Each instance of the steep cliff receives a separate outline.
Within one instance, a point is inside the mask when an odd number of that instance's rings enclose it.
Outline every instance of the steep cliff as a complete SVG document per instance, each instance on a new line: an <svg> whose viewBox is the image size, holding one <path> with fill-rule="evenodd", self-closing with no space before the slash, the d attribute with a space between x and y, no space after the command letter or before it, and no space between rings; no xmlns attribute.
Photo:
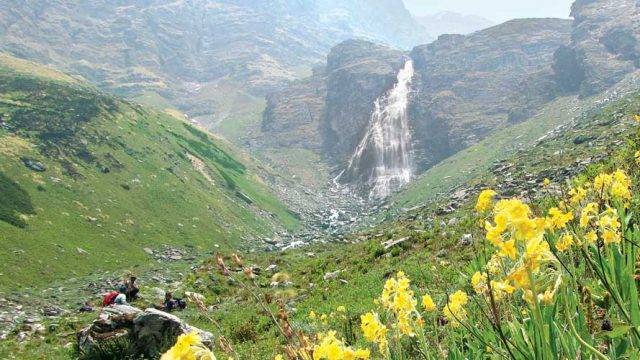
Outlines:
<svg viewBox="0 0 640 360"><path fill-rule="evenodd" d="M225 76L246 82L251 90L258 91L294 78L296 68L322 59L330 47L345 39L359 37L406 48L427 40L426 34L414 22L400 0L358 1L292 1L276 0L265 1L223 0L210 1L200 0L178 1L163 0L129 1L26 1L8 0L0 4L0 48L22 56L48 62L79 73L108 87L126 91L131 87L148 86L164 87L177 80L203 82Z"/></svg>
<svg viewBox="0 0 640 360"><path fill-rule="evenodd" d="M557 53L555 69L556 80L561 88L568 91L580 91L584 96L599 93L617 83L626 75L636 70L640 64L640 46L637 42L640 38L640 28L638 24L640 20L640 3L634 0L577 0L572 7L572 15L575 19L573 29L571 42Z"/></svg>
<svg viewBox="0 0 640 360"><path fill-rule="evenodd" d="M416 143L418 170L424 170L449 155L478 141L496 129L508 125L510 116L515 108L525 112L530 97L548 96L543 83L539 91L533 84L541 82L550 75L554 51L569 41L571 21L556 19L525 19L511 21L467 36L455 35L444 35L431 44L417 47L411 52L416 68L415 90L411 101L409 113Z"/></svg>
<svg viewBox="0 0 640 360"><path fill-rule="evenodd" d="M251 106L260 107L259 100L250 96L262 96L307 73L315 63L323 60L331 47L346 39L361 38L406 49L430 39L423 29L415 22L400 0L310 0L290 1L280 0L258 1L236 0L164 0L70 1L9 0L0 2L0 50L25 58L52 65L69 72L78 74L112 92L131 97L147 94L146 103L163 107L174 106L211 128Z"/></svg>
<svg viewBox="0 0 640 360"><path fill-rule="evenodd" d="M347 167L348 161L367 132L376 101L394 86L399 71L408 59L412 59L415 66L408 107L408 120L412 133L412 156L416 173L423 171L444 158L482 139L493 131L523 119L531 112L554 96L555 86L552 67L555 50L570 41L571 21L557 19L527 19L511 21L470 35L444 35L431 44L416 47L410 54L361 41L347 41L332 49L324 73L319 72L314 76L270 97L263 121L268 146L290 146L306 148L318 152L339 172ZM299 123L307 123L304 141L293 140L300 132ZM349 178L360 178L359 174L351 174ZM308 134L309 129L317 129L313 135Z"/></svg>

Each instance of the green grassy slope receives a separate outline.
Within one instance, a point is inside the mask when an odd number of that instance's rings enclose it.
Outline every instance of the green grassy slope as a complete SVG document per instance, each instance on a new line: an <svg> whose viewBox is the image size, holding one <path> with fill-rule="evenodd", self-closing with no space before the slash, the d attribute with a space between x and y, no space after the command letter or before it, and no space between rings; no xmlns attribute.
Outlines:
<svg viewBox="0 0 640 360"><path fill-rule="evenodd" d="M574 118L592 104L593 99L581 100L574 97L566 97L555 100L536 116L523 123L510 127L492 134L482 141L444 160L427 171L405 189L393 196L390 200L394 202L396 207L410 207L429 202L440 194L448 192L452 188L478 176L485 171L489 165L498 160L504 159L521 149L535 144L536 140L554 128Z"/></svg>
<svg viewBox="0 0 640 360"><path fill-rule="evenodd" d="M345 336L353 332L360 334L358 316L376 307L372 300L380 295L385 279L399 271L405 271L412 280L412 287L418 294L428 289L439 289L431 295L442 298L455 289L468 287L479 245L463 245L459 242L463 234L471 234L476 241L484 236L483 228L478 225L473 206L478 194L474 193L454 214L438 216L428 207L350 237L358 243L348 245L314 246L276 256L246 255L245 264L254 264L263 269L272 264L278 265L277 271L287 274L293 284L285 291L277 289L263 292L283 296L291 313L293 326L309 331L321 331L330 328L338 331L338 337ZM568 125L528 148L495 157L513 164L514 172L496 176L486 168L479 169L469 183L482 182L492 188L498 189L499 197L504 195L498 188L504 181L505 176L514 177L515 182L526 183L524 173L535 174L573 164L576 160L607 153L606 161L590 165L583 173L591 175L629 165L638 146L635 142L621 147L619 143L631 138L637 127L632 117L640 111L640 94L632 94L618 101L602 106L580 116L572 123L573 112L555 113ZM268 359L280 352L279 346L285 343L277 330L264 315L249 293L218 275L212 282L211 273L216 271L215 262L210 261L191 275L183 287L204 293L215 308L212 316L220 323L242 358ZM217 331L210 323L194 314L184 316L201 327ZM329 315L326 326L308 319L309 311ZM336 310L339 305L345 306L354 330L350 330ZM411 240L385 250L381 244L384 240L406 238ZM267 289L272 274L262 272L257 278L258 285ZM573 140L580 136L592 138L590 142L575 144ZM335 279L325 279L325 274L340 271ZM542 183L530 186L544 192ZM557 178L553 180L559 182L569 179ZM361 338L356 338L359 344L365 343ZM585 102L583 110L589 107ZM442 222L449 224L441 227Z"/></svg>
<svg viewBox="0 0 640 360"><path fill-rule="evenodd" d="M165 244L180 247L190 246L203 254L211 251L215 243L224 248L241 246L256 236L278 229L295 230L300 224L276 197L259 175L264 170L229 144L167 114L147 110L100 93L52 70L2 55L0 59L0 179L0 259L9 270L0 275L0 289L28 285L41 285L54 278L80 275L92 270L122 268L151 261L143 247L158 248ZM46 170L36 171L41 164Z"/></svg>

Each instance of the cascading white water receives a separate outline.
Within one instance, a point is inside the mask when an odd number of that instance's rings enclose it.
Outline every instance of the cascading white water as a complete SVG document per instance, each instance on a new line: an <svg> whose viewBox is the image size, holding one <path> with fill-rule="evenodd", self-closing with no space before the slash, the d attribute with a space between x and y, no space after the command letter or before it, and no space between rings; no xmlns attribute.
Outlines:
<svg viewBox="0 0 640 360"><path fill-rule="evenodd" d="M412 180L413 172L413 154L411 140L411 132L408 121L407 108L414 70L412 60L407 60L403 68L399 71L396 84L389 92L375 101L375 110L371 116L369 126L365 135L359 144L351 158L347 168L341 175L368 185L370 199L382 199Z"/></svg>

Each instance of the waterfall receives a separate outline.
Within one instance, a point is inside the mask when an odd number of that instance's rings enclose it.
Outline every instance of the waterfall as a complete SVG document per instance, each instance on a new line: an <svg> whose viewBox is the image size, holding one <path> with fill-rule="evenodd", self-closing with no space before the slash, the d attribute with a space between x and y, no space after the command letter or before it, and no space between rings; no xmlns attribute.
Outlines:
<svg viewBox="0 0 640 360"><path fill-rule="evenodd" d="M390 91L376 100L367 131L349 161L348 166L341 176L368 186L370 199L382 199L411 181L413 174L413 155L411 141L411 131L409 127L407 112L408 102L414 70L412 60L407 60L404 66L397 75L397 82Z"/></svg>

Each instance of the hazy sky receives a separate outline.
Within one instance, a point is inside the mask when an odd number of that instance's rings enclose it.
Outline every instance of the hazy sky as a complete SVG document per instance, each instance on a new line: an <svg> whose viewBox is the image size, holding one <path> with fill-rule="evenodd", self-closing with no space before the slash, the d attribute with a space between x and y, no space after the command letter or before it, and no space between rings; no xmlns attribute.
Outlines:
<svg viewBox="0 0 640 360"><path fill-rule="evenodd" d="M569 17L570 7L574 0L404 0L407 8L415 15L431 14L443 11L451 11L466 14L470 14L479 15L495 22L502 22L513 18L536 17L556 17L565 18Z"/></svg>

